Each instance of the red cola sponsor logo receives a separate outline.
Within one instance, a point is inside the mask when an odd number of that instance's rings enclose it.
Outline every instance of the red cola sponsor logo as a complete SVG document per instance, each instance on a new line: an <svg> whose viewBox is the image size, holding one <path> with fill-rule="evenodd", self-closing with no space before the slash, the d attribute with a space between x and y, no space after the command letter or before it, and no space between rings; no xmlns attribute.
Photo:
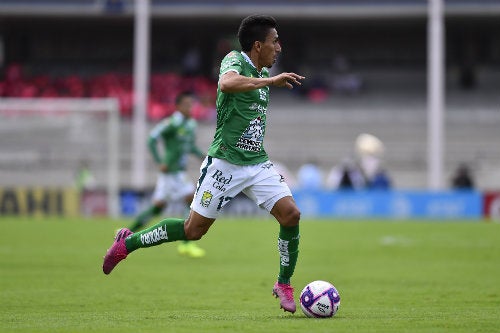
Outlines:
<svg viewBox="0 0 500 333"><path fill-rule="evenodd" d="M211 177L215 180L212 186L222 192L225 192L227 188L225 187L231 183L233 177L232 174L228 176L223 173L222 171L217 169L212 175Z"/></svg>

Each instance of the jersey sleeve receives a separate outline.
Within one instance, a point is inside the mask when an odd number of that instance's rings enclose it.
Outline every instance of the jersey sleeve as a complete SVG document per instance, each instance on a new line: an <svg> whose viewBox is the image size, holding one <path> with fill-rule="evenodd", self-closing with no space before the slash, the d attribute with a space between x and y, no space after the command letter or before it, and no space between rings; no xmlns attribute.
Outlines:
<svg viewBox="0 0 500 333"><path fill-rule="evenodd" d="M149 136L148 143L148 147L151 154L154 160L158 165L159 163L160 165L161 161L158 151L157 142L154 138L150 137Z"/></svg>
<svg viewBox="0 0 500 333"><path fill-rule="evenodd" d="M191 119L191 121L190 119L187 126L191 129L190 130L191 136L189 150L188 152L202 159L206 156L196 144L196 137L197 123L195 120Z"/></svg>
<svg viewBox="0 0 500 333"><path fill-rule="evenodd" d="M161 163L161 158L158 151L158 147L157 142L160 137L164 134L169 132L172 127L170 119L166 119L154 126L149 135L148 142L148 147L151 154L155 162L159 164Z"/></svg>
<svg viewBox="0 0 500 333"><path fill-rule="evenodd" d="M233 71L239 74L242 72L242 59L240 53L236 51L231 51L230 53L225 56L221 63L219 77L228 72Z"/></svg>

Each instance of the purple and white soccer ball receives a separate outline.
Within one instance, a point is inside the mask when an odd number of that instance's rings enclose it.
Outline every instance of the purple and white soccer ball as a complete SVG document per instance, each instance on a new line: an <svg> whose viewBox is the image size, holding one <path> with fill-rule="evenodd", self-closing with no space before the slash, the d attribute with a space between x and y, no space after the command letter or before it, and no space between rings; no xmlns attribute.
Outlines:
<svg viewBox="0 0 500 333"><path fill-rule="evenodd" d="M300 306L305 315L309 317L320 318L326 318L334 316L338 310L340 305L340 296L336 288L331 283L324 281L318 280L310 283L305 286L300 295Z"/></svg>

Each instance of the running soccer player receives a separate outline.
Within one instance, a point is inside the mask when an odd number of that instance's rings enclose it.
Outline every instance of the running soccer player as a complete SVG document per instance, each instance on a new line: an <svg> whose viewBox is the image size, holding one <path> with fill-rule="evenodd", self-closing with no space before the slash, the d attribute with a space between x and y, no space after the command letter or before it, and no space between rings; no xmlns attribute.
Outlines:
<svg viewBox="0 0 500 333"><path fill-rule="evenodd" d="M290 189L275 169L263 147L270 86L293 88L293 84L298 86L304 77L295 73L285 72L269 78L268 68L274 64L278 55L282 51L276 28L277 24L273 17L261 15L254 15L244 18L239 26L238 37L242 51L233 51L226 55L221 64L216 101L217 113L216 133L207 155L200 168L200 174L195 195L191 204L191 212L187 219L168 218L149 228L140 232L134 233L127 229L122 229L118 232L114 242L104 258L103 271L108 275L118 263L138 248L148 247L179 240L196 240L201 238L209 229L225 205L238 194L242 192L272 214L279 223L278 248L280 259L280 266L277 281L273 287L273 294L280 299L280 306L286 311L294 313L296 309L293 293L293 288L290 283L298 257L300 212L293 199Z"/></svg>
<svg viewBox="0 0 500 333"><path fill-rule="evenodd" d="M142 229L152 217L159 215L165 208L168 202L183 200L186 204L186 210L189 211L189 205L193 199L195 186L188 178L186 172L188 154L193 154L202 159L206 156L195 144L197 122L190 116L193 104L193 96L188 92L183 92L177 96L175 102L176 110L172 115L158 123L149 134L148 143L149 150L155 162L159 167L159 173L152 199L152 204L138 215L133 223L129 228L133 233ZM198 258L205 256L205 251L197 246L195 242L184 240L178 247L178 253ZM158 144L160 140L164 149L162 156L158 150Z"/></svg>

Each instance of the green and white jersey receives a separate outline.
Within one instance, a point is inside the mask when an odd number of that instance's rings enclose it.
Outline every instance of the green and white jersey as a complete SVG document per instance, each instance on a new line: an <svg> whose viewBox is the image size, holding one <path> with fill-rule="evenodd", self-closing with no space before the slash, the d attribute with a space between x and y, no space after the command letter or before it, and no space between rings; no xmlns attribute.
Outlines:
<svg viewBox="0 0 500 333"><path fill-rule="evenodd" d="M166 164L169 172L174 172L186 170L187 166L187 159L189 152L200 157L205 156L195 144L197 122L191 118L187 118L181 113L177 111L172 116L161 121L150 131L148 142L148 146L153 157L156 163L161 164ZM158 139L163 143L164 154L160 155L158 151Z"/></svg>
<svg viewBox="0 0 500 333"><path fill-rule="evenodd" d="M214 139L208 151L209 156L220 158L237 165L251 165L268 161L268 156L263 146L266 124L266 116L269 100L269 86L243 93L223 93L218 87L216 104L217 114L217 124ZM268 68L263 68L259 73L247 55L238 51L232 51L221 61L220 76L230 71L234 71L241 75L248 77L258 77L265 78L269 77Z"/></svg>

